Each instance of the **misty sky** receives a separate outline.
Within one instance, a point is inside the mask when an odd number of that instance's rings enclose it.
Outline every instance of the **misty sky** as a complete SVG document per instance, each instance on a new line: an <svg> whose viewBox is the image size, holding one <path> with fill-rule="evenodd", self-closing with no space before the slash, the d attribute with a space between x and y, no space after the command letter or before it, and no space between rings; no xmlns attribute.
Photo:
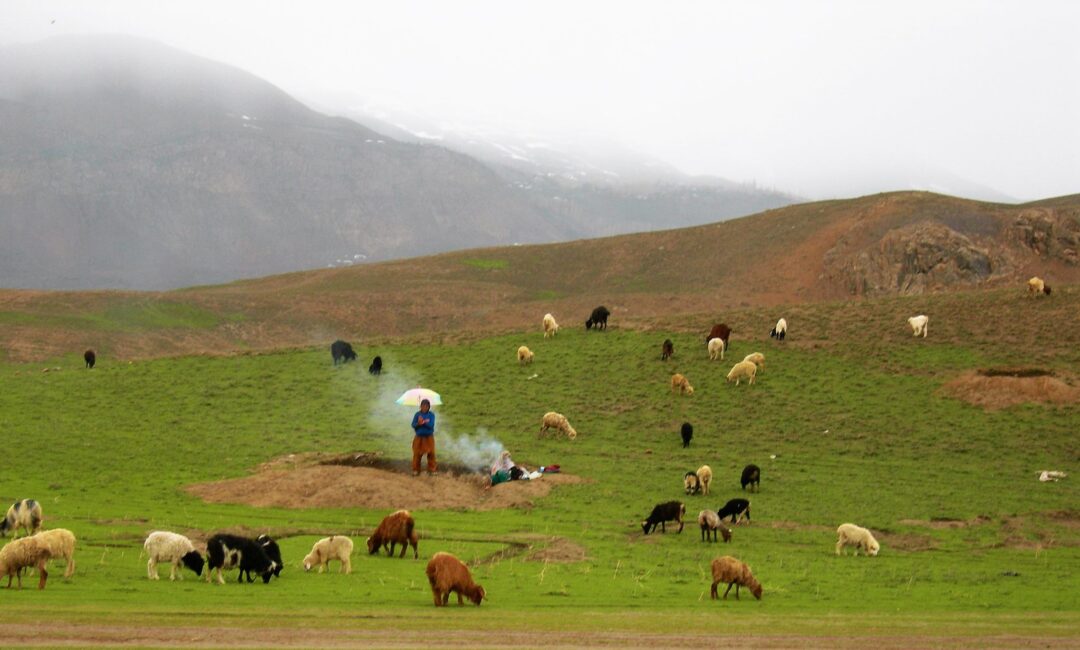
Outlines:
<svg viewBox="0 0 1080 650"><path fill-rule="evenodd" d="M65 33L121 33L146 37L256 73L302 99L334 96L404 109L439 119L539 131L602 136L673 163L683 171L749 181L811 197L844 195L861 180L892 185L877 190L904 189L902 179L956 176L1023 200L1080 192L1080 1L966 2L590 2L429 1L268 3L241 1L106 1L3 0L0 4L0 44L32 41Z"/></svg>

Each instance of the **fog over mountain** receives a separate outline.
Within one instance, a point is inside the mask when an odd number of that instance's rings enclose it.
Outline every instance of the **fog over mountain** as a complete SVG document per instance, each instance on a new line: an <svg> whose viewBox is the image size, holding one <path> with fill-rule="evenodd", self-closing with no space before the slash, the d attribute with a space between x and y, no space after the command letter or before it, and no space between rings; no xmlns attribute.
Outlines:
<svg viewBox="0 0 1080 650"><path fill-rule="evenodd" d="M713 221L791 202L791 197L750 187L654 186L629 188L572 183L489 164L437 144L398 140L349 120L316 112L271 84L241 70L142 39L119 36L69 36L3 48L0 59L0 283L11 288L167 288L361 261L406 257L484 245L553 241Z"/></svg>

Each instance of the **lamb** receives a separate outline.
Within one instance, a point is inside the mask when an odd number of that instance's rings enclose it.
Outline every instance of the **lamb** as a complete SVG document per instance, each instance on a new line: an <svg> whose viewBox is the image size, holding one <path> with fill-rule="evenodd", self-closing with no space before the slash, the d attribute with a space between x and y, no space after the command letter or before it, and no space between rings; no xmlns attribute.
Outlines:
<svg viewBox="0 0 1080 650"><path fill-rule="evenodd" d="M275 564L256 540L229 534L216 534L207 541L207 582L212 582L212 575L216 569L218 584L224 584L223 570L239 567L238 582L242 582L244 573L248 574L248 582L252 581L251 572L261 575L264 583L268 583L274 574Z"/></svg>
<svg viewBox="0 0 1080 650"><path fill-rule="evenodd" d="M546 412L542 419L542 425L540 430L538 436L542 435L551 429L555 429L560 432L566 435L568 439L574 440L577 436L577 432L570 424L565 416L556 412Z"/></svg>
<svg viewBox="0 0 1080 650"><path fill-rule="evenodd" d="M59 528L40 532L33 536L43 547L47 549L51 558L61 558L67 561L64 578L71 578L75 570L74 555L76 538L70 530Z"/></svg>
<svg viewBox="0 0 1080 650"><path fill-rule="evenodd" d="M371 536L367 540L368 553L374 555L381 548L386 548L388 555L392 557L397 543L402 545L401 553L399 557L404 558L410 544L414 551L414 559L418 559L418 537L415 531L415 521L408 510L398 510L385 517Z"/></svg>
<svg viewBox="0 0 1080 650"><path fill-rule="evenodd" d="M722 361L724 357L724 351L725 345L723 340L719 338L713 338L708 343L709 360L715 361L718 357Z"/></svg>
<svg viewBox="0 0 1080 650"><path fill-rule="evenodd" d="M656 505L647 519L641 522L644 535L654 531L657 525L661 526L662 532L666 533L666 521L676 521L679 525L678 533L682 533L683 525L682 517L685 513L685 505L678 501L671 501Z"/></svg>
<svg viewBox="0 0 1080 650"><path fill-rule="evenodd" d="M837 555L841 555L844 547L849 545L855 547L854 555L858 555L859 548L863 548L864 554L871 556L876 556L880 549L880 545L869 530L850 523L844 523L838 527L837 531L838 535L838 539L835 550Z"/></svg>
<svg viewBox="0 0 1080 650"><path fill-rule="evenodd" d="M701 510L698 516L698 521L701 531L702 541L706 541L711 533L713 542L717 542L716 533L718 529L721 533L723 538L726 543L731 541L731 530L721 524L721 520L716 513L710 510Z"/></svg>
<svg viewBox="0 0 1080 650"><path fill-rule="evenodd" d="M685 376L677 372L676 374L672 375L670 383L672 391L676 391L681 394L692 395L694 390Z"/></svg>
<svg viewBox="0 0 1080 650"><path fill-rule="evenodd" d="M256 538L256 542L260 545L273 564L272 572L275 577L279 577L284 565L278 544L271 538L268 535L264 534ZM250 573L250 569L248 569L248 582L252 581Z"/></svg>
<svg viewBox="0 0 1080 650"><path fill-rule="evenodd" d="M669 358L674 355L674 351L673 342L669 339L665 339L662 345L662 349L661 360L665 361Z"/></svg>
<svg viewBox="0 0 1080 650"><path fill-rule="evenodd" d="M486 593L481 585L474 583L466 565L453 555L445 552L437 552L430 560L425 571L432 590L434 601L436 607L444 606L448 604L450 593L454 591L457 595L459 606L463 605L463 596L467 598L478 607L486 597Z"/></svg>
<svg viewBox="0 0 1080 650"><path fill-rule="evenodd" d="M10 589L13 576L18 580L18 588L21 589L21 569L28 567L34 567L39 572L39 589L44 589L48 575L47 568L47 562L51 557L48 548L33 536L13 540L0 549L0 576L7 575L9 579L6 587Z"/></svg>
<svg viewBox="0 0 1080 650"><path fill-rule="evenodd" d="M733 331L724 322L713 326L709 334L705 339L706 344L714 338L719 338L724 341L725 351L729 346L730 335Z"/></svg>
<svg viewBox="0 0 1080 650"><path fill-rule="evenodd" d="M718 584L724 583L729 584L722 599L726 599L732 586L736 586L736 598L739 599L739 586L746 586L759 601L762 595L762 588L760 584L753 576L748 566L744 563L731 556L724 556L714 559L711 565L713 580L710 593L713 600L718 599Z"/></svg>
<svg viewBox="0 0 1080 650"><path fill-rule="evenodd" d="M517 358L520 365L527 365L532 363L535 354L526 346L522 345L517 349Z"/></svg>
<svg viewBox="0 0 1080 650"><path fill-rule="evenodd" d="M780 318L770 333L770 337L775 338L779 341L783 341L786 335L787 324L785 318Z"/></svg>
<svg viewBox="0 0 1080 650"><path fill-rule="evenodd" d="M84 353L83 358L84 356L85 366L88 369L92 369L96 362L96 355L95 351L91 349L87 349Z"/></svg>
<svg viewBox="0 0 1080 650"><path fill-rule="evenodd" d="M744 492L749 484L751 487L751 491L759 491L760 487L760 468L754 464L748 464L741 473L741 485Z"/></svg>
<svg viewBox="0 0 1080 650"><path fill-rule="evenodd" d="M681 436L683 443L683 449L688 447L693 436L693 426L688 422L684 422L681 427Z"/></svg>
<svg viewBox="0 0 1080 650"><path fill-rule="evenodd" d="M594 327L598 330L606 330L607 326L607 321L610 314L609 310L603 306L597 306L592 312L585 324L587 331Z"/></svg>
<svg viewBox="0 0 1080 650"><path fill-rule="evenodd" d="M737 498L728 501L716 514L721 520L730 516L730 522L737 525L745 518L749 524L750 518L750 501L745 499Z"/></svg>
<svg viewBox="0 0 1080 650"><path fill-rule="evenodd" d="M735 379L737 387L743 378L747 378L751 386L756 378L757 366L754 362L745 360L736 363L728 374L726 379L727 383Z"/></svg>
<svg viewBox="0 0 1080 650"><path fill-rule="evenodd" d="M183 575L179 571L181 563L200 577L205 563L203 556L196 550L191 540L185 536L167 531L153 531L147 537L144 543L144 550L148 554L147 571L148 578L152 580L160 580L157 570L157 562L168 562L170 566L170 581L174 581L179 577L182 581Z"/></svg>
<svg viewBox="0 0 1080 650"><path fill-rule="evenodd" d="M543 317L544 338L553 337L557 334L559 327L552 314L548 313Z"/></svg>
<svg viewBox="0 0 1080 650"><path fill-rule="evenodd" d="M746 356L743 361L748 361L754 363L758 368L758 372L764 371L765 365L765 357L762 353L758 352L754 352Z"/></svg>
<svg viewBox="0 0 1080 650"><path fill-rule="evenodd" d="M908 319L908 322L913 331L913 336L917 337L921 334L923 338L926 338L928 326L928 316L924 315L918 315Z"/></svg>
<svg viewBox="0 0 1080 650"><path fill-rule="evenodd" d="M329 560L339 560L341 564L340 572L344 574L351 574L351 555L353 551L353 543L351 539L345 536L335 535L318 540L313 546L311 551L303 560L304 571L309 571L317 565L319 574L327 569Z"/></svg>
<svg viewBox="0 0 1080 650"><path fill-rule="evenodd" d="M1028 280L1028 294L1036 297L1043 294L1050 295L1052 290L1040 277L1033 277Z"/></svg>
<svg viewBox="0 0 1080 650"><path fill-rule="evenodd" d="M33 499L23 499L13 503L8 509L4 519L0 521L0 536L7 537L7 533L10 529L15 539L18 535L18 529L22 528L27 535L33 535L39 531L42 520L42 511L40 503Z"/></svg>

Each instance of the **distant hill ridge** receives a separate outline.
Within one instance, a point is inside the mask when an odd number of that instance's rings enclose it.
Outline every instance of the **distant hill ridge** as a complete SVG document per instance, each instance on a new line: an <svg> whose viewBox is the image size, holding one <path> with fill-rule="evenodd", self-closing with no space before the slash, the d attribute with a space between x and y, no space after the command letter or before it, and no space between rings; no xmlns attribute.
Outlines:
<svg viewBox="0 0 1080 650"><path fill-rule="evenodd" d="M358 261L411 257L474 246L561 241L612 233L713 221L792 202L789 196L747 188L721 189L670 188L641 195L612 188L523 182L473 158L436 145L406 143L379 134L352 121L316 113L276 87L243 71L148 41L127 37L71 36L2 49L0 61L0 286L36 288L108 288L165 289Z"/></svg>
<svg viewBox="0 0 1080 650"><path fill-rule="evenodd" d="M399 336L474 336L478 333L537 329L544 312L552 312L564 327L580 328L593 306L607 305L616 327L650 327L656 322L707 321L746 308L773 310L775 306L849 300L861 296L918 296L969 289L1011 287L1022 297L1026 278L1037 274L1059 290L1080 281L1080 194L1016 206L985 203L920 192L904 192L790 206L718 224L557 244L487 248L354 267L309 271L162 293L0 291L0 346L11 359L32 359L88 347L104 347L110 354L125 357L167 354L222 353L327 343L340 336L360 341Z"/></svg>

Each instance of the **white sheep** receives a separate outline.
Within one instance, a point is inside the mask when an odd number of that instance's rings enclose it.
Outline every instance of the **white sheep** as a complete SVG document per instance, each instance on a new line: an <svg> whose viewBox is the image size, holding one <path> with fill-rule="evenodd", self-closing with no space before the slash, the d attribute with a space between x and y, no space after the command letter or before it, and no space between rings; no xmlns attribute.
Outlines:
<svg viewBox="0 0 1080 650"><path fill-rule="evenodd" d="M758 367L758 371L763 371L765 366L765 357L762 353L758 352L754 352L746 356L743 361L753 362Z"/></svg>
<svg viewBox="0 0 1080 650"><path fill-rule="evenodd" d="M319 540L314 544L311 551L303 560L304 571L309 571L317 565L319 573L323 573L324 569L328 569L328 561L337 559L341 562L341 573L347 574L351 573L351 555L353 551L353 543L350 538L343 536L330 536Z"/></svg>
<svg viewBox="0 0 1080 650"><path fill-rule="evenodd" d="M517 358L520 365L527 365L532 363L535 354L526 346L522 345L517 349Z"/></svg>
<svg viewBox="0 0 1080 650"><path fill-rule="evenodd" d="M928 326L928 316L924 315L919 315L908 318L908 322L913 331L913 336L918 336L921 334L923 338L926 338Z"/></svg>
<svg viewBox="0 0 1080 650"><path fill-rule="evenodd" d="M64 577L69 579L73 574L75 569L74 556L76 538L70 530L59 528L39 532L33 536L41 546L47 549L51 558L61 558L67 561Z"/></svg>
<svg viewBox="0 0 1080 650"><path fill-rule="evenodd" d="M554 429L566 435L568 439L574 440L578 434L570 424L565 416L556 412L547 412L542 419L542 425L538 435L542 435L550 429Z"/></svg>
<svg viewBox="0 0 1080 650"><path fill-rule="evenodd" d="M749 384L753 384L756 376L757 366L754 362L745 360L736 363L726 377L728 383L735 379L737 387L743 378L749 379Z"/></svg>
<svg viewBox="0 0 1080 650"><path fill-rule="evenodd" d="M837 530L838 538L835 549L837 555L841 555L842 551L845 546L855 546L854 554L858 555L859 548L862 548L865 554L871 556L876 556L880 549L880 545L868 529L850 523L846 523L839 526Z"/></svg>
<svg viewBox="0 0 1080 650"><path fill-rule="evenodd" d="M787 324L786 319L780 318L773 329L770 333L770 337L775 338L779 341L783 341L786 335Z"/></svg>
<svg viewBox="0 0 1080 650"><path fill-rule="evenodd" d="M1028 280L1028 294L1037 297L1044 294L1047 295L1051 294L1051 289L1040 277L1033 277Z"/></svg>
<svg viewBox="0 0 1080 650"><path fill-rule="evenodd" d="M553 337L557 334L559 327L552 314L548 313L543 317L544 338Z"/></svg>
<svg viewBox="0 0 1080 650"><path fill-rule="evenodd" d="M715 360L719 357L722 361L724 357L724 350L725 346L723 340L719 338L713 338L708 341L709 360Z"/></svg>
<svg viewBox="0 0 1080 650"><path fill-rule="evenodd" d="M154 531L148 535L144 543L144 550L149 556L147 567L148 578L154 580L160 579L156 567L157 562L166 562L171 563L170 580L183 579L182 574L178 573L179 565L182 563L200 576L205 562L202 556L187 537L176 533L165 531Z"/></svg>

